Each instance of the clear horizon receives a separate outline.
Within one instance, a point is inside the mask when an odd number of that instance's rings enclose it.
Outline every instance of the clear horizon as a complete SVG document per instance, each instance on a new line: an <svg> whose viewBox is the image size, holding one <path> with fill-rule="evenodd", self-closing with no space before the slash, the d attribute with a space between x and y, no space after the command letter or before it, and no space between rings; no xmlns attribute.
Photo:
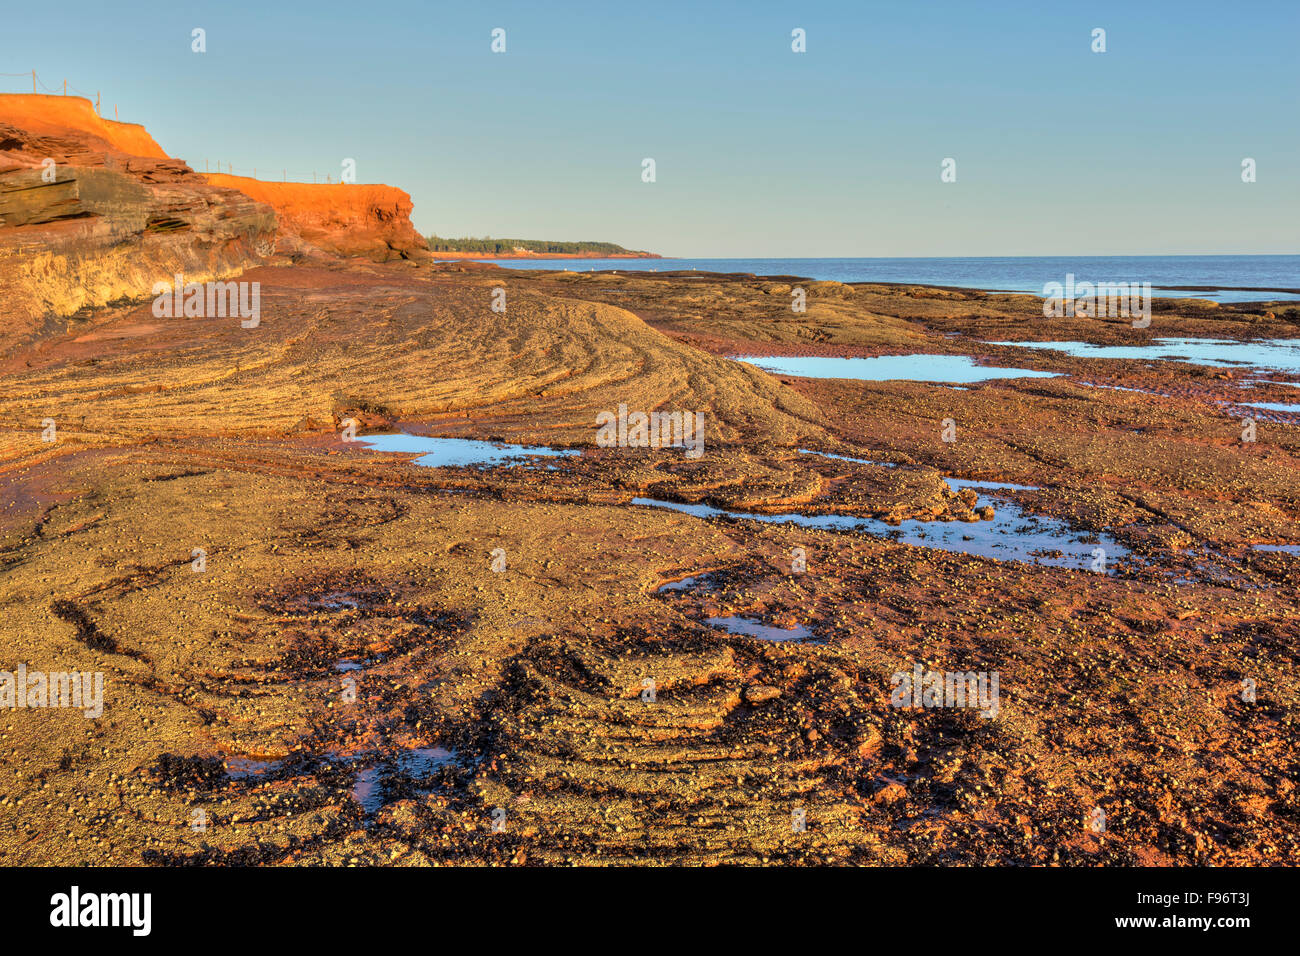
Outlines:
<svg viewBox="0 0 1300 956"><path fill-rule="evenodd" d="M33 6L0 37L0 74L36 69L45 85L103 94L103 115L143 124L166 151L202 171L206 160L266 179L337 176L343 158L356 159L358 182L386 182L412 194L415 226L425 235L607 241L673 258L962 258L1297 254L1300 132L1294 120L1300 80L1290 66L1300 6L1281 2L1237 3L1229 16L1210 3L1065 3L1046 10L1025 2L986 11L950 1L868 12L849 4L681 5L613 10L596 3L559 12L504 2L481 8L401 2L367 8L323 2L304 14L243 2L179 9L160 3L141 3L130 19L79 0L60 7ZM0 91L30 92L29 78L5 76ZM806 30L806 53L791 52L792 29ZM956 182L941 182L941 162L956 159ZM505 28L506 52L493 54L491 32ZM206 30L206 53L191 51L194 28ZM1092 52L1094 28L1106 30L1106 53ZM641 181L645 157L656 160L656 182ZM1241 163L1255 160L1258 180L1242 182Z"/></svg>

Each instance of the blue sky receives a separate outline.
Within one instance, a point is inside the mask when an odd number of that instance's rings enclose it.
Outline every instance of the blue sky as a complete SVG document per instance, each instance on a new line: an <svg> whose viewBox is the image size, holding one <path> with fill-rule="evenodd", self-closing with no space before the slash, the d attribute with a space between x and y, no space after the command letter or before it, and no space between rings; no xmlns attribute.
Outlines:
<svg viewBox="0 0 1300 956"><path fill-rule="evenodd" d="M600 240L682 256L874 256L1300 253L1300 76L1294 68L1300 5L1292 0L1222 2L1024 2L555 3L317 2L272 10L263 2L105 4L69 2L24 4L0 34L0 73L36 69L44 83L102 92L106 115L143 123L168 152L203 170L205 159L268 178L337 175L343 158L355 158L359 181L392 183L412 193L417 227L424 233ZM1241 183L1242 158L1257 160L1258 182ZM190 52L194 27L207 30L207 53ZM506 29L507 53L489 51L494 27ZM957 182L940 182L940 162L957 160ZM790 52L794 27L807 32L807 53ZM1095 27L1106 29L1107 53L1090 51ZM640 181L644 157L656 160L657 182ZM2 77L4 91L29 91L31 81Z"/></svg>

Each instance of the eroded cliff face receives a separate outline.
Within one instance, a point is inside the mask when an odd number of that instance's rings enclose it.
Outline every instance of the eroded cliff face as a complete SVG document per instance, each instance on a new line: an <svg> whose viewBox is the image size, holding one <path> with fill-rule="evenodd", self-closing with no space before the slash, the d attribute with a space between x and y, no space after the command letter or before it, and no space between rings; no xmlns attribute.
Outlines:
<svg viewBox="0 0 1300 956"><path fill-rule="evenodd" d="M22 129L35 136L61 138L71 130L83 135L77 139L85 140L89 138L98 141L89 151L101 152L106 148L122 154L157 159L169 159L167 155L141 125L103 119L95 113L93 105L85 98L73 96L14 94L0 94L0 120Z"/></svg>
<svg viewBox="0 0 1300 956"><path fill-rule="evenodd" d="M362 256L375 261L423 258L428 252L427 242L415 229L410 220L414 202L404 190L384 185L278 183L222 174L209 174L204 177L212 184L231 187L274 208L279 218L281 239L298 239L310 246L345 256Z"/></svg>
<svg viewBox="0 0 1300 956"><path fill-rule="evenodd" d="M180 160L170 158L141 126L101 119L85 98L3 93L0 106L0 356L85 311L148 298L157 282L171 283L179 273L188 283L230 278L275 256L360 256L377 262L427 257L427 244L409 221L413 203L405 191L384 185L270 183L242 177L198 174Z"/></svg>
<svg viewBox="0 0 1300 956"><path fill-rule="evenodd" d="M141 127L102 120L84 98L0 94L0 315L0 355L78 312L150 296L156 282L172 282L176 273L195 283L230 277L264 262L273 253L277 226L274 210L238 191L211 184L179 160L170 159Z"/></svg>

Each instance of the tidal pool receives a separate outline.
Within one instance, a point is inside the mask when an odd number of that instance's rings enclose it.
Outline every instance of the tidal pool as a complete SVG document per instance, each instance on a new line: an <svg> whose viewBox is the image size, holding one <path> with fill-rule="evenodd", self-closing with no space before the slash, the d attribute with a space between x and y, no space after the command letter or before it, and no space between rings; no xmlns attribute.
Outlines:
<svg viewBox="0 0 1300 956"><path fill-rule="evenodd" d="M395 757L395 768L398 773L410 779L419 779L429 775L438 767L455 759L456 755L454 751L438 746L406 749ZM386 801L383 782L384 761L362 767L355 777L351 794L367 815L372 815L380 809Z"/></svg>
<svg viewBox="0 0 1300 956"><path fill-rule="evenodd" d="M240 780L255 779L274 772L280 768L284 762L283 760L250 758L246 757L231 757L226 759L226 772L230 778Z"/></svg>
<svg viewBox="0 0 1300 956"><path fill-rule="evenodd" d="M956 355L914 354L871 357L735 356L735 360L749 363L773 373L799 377L849 379L872 381L900 380L933 383L976 383L999 379L1058 377L1059 373L1033 370L978 365L970 356Z"/></svg>
<svg viewBox="0 0 1300 956"><path fill-rule="evenodd" d="M1278 552L1296 555L1300 555L1300 544L1278 545L1269 545L1261 544L1253 546L1253 550L1269 552Z"/></svg>
<svg viewBox="0 0 1300 956"><path fill-rule="evenodd" d="M664 584L657 589L657 594L671 591L687 591L694 590L698 587L708 588L712 586L712 576L708 573L697 574Z"/></svg>
<svg viewBox="0 0 1300 956"><path fill-rule="evenodd" d="M455 752L440 746L413 748L402 752L398 757L398 768L404 774L411 777L421 777L426 776L437 768L447 763L455 758Z"/></svg>
<svg viewBox="0 0 1300 956"><path fill-rule="evenodd" d="M898 467L898 463L882 462L876 461L844 455L815 451L804 449L798 449L801 454L815 455L824 458L865 464L892 469Z"/></svg>
<svg viewBox="0 0 1300 956"><path fill-rule="evenodd" d="M384 801L381 778L382 768L376 765L363 768L358 773L355 779L351 794L353 799L360 805L367 815L377 812L382 806Z"/></svg>
<svg viewBox="0 0 1300 956"><path fill-rule="evenodd" d="M1239 402L1234 404L1261 409L1295 414L1300 412L1300 404L1273 403L1265 402Z"/></svg>
<svg viewBox="0 0 1300 956"><path fill-rule="evenodd" d="M840 515L809 515L795 512L773 515L730 511L701 504L690 504L640 497L632 500L633 505L667 508L703 518L720 517L777 524L790 523L814 529L852 531L893 539L907 544L996 559L1082 570L1095 568L1099 557L1106 574L1113 573L1113 563L1128 555L1129 551L1109 536L1081 531L1058 519L1030 514L1011 501L999 500L992 520L975 522L906 520L894 525L880 519ZM999 485L999 483L945 479L955 487L969 487L990 490L1032 490L1032 486Z"/></svg>
<svg viewBox="0 0 1300 956"><path fill-rule="evenodd" d="M420 436L402 433L359 436L358 441L377 451L421 454L413 463L427 467L489 467L503 464L514 465L538 457L561 457L581 454L576 450L557 450L542 446L525 446L467 439Z"/></svg>
<svg viewBox="0 0 1300 956"><path fill-rule="evenodd" d="M792 628L782 628L764 624L760 621L745 616L731 616L727 617L711 617L706 619L705 623L725 630L730 633L753 637L764 640L781 642L785 641L808 642L814 637L813 630L803 625L797 625Z"/></svg>
<svg viewBox="0 0 1300 956"><path fill-rule="evenodd" d="M993 342L988 344L1060 351L1074 357L1140 360L1152 359L1171 360L1216 367L1242 366L1271 369L1300 374L1300 339L1275 339L1250 342L1187 338L1158 338L1147 345L1133 346L1109 346L1073 341L1039 342Z"/></svg>
<svg viewBox="0 0 1300 956"><path fill-rule="evenodd" d="M980 490L1000 490L1031 491L1040 490L1040 486L1025 485L1010 483L945 477L943 480L954 490L965 488Z"/></svg>

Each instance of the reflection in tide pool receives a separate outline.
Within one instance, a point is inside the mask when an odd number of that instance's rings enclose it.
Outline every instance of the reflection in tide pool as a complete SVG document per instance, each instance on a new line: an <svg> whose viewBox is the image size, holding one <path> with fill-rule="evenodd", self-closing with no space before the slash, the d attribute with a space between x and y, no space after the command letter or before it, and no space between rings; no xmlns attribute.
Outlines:
<svg viewBox="0 0 1300 956"><path fill-rule="evenodd" d="M936 383L975 383L998 379L1057 377L1058 373L1012 368L1004 368L978 365L970 356L961 355L912 354L862 358L787 356L732 357L774 373L799 377L849 379L873 381L901 380Z"/></svg>
<svg viewBox="0 0 1300 956"><path fill-rule="evenodd" d="M657 589L657 593L673 591L690 591L700 588L712 587L713 579L709 573L685 577L680 580L666 583Z"/></svg>
<svg viewBox="0 0 1300 956"><path fill-rule="evenodd" d="M1300 413L1300 404L1271 403L1265 402L1242 402L1237 404L1249 407L1281 412L1292 413Z"/></svg>
<svg viewBox="0 0 1300 956"><path fill-rule="evenodd" d="M988 344L1060 351L1074 357L1139 360L1158 359L1181 361L1215 367L1244 366L1273 369L1300 374L1300 339L1278 339L1241 342L1226 340L1183 338L1160 338L1147 345L1135 346L1108 346L1072 341L1044 342L994 342Z"/></svg>
<svg viewBox="0 0 1300 956"><path fill-rule="evenodd" d="M727 630L729 633L743 635L771 641L809 641L814 637L813 632L807 626L799 625L787 629L764 624L754 619L741 616L730 616L728 617L711 617L706 619L707 624Z"/></svg>
<svg viewBox="0 0 1300 956"><path fill-rule="evenodd" d="M823 452L814 451L806 449L798 449L801 454L815 455L824 458L870 465L887 468L896 468L898 463L882 462L849 456Z"/></svg>
<svg viewBox="0 0 1300 956"><path fill-rule="evenodd" d="M1024 485L1011 483L945 477L944 481L954 490L965 488L980 490L1000 490L1031 491L1040 490L1039 486Z"/></svg>
<svg viewBox="0 0 1300 956"><path fill-rule="evenodd" d="M999 501L992 521L966 522L923 521L911 519L892 525L880 519L841 515L810 515L791 513L773 515L728 511L701 504L687 504L648 498L634 498L632 504L672 509L703 518L722 517L778 524L791 523L812 529L854 531L897 540L908 544L997 559L1082 570L1094 567L1095 549L1103 549L1105 573L1113 573L1113 564L1129 552L1109 536L1078 531L1064 521L1030 514L1008 500ZM947 479L956 486L998 490L997 484ZM1030 486L1006 486L1002 490L1023 490Z"/></svg>
<svg viewBox="0 0 1300 956"><path fill-rule="evenodd" d="M441 467L452 466L469 467L519 463L533 457L558 457L581 454L576 450L557 450L542 446L533 447L456 438L441 438L395 433L357 437L358 441L377 451L421 454L413 463L428 467Z"/></svg>
<svg viewBox="0 0 1300 956"><path fill-rule="evenodd" d="M395 771L409 780L419 780L426 777L439 767L455 759L456 752L439 746L406 749L395 756ZM384 766L381 762L361 767L353 782L352 797L367 815L373 815L384 805L387 799L384 788Z"/></svg>
<svg viewBox="0 0 1300 956"><path fill-rule="evenodd" d="M352 790L352 797L368 815L377 812L382 806L384 802L381 779L381 766L370 766L360 770L355 778Z"/></svg>
<svg viewBox="0 0 1300 956"><path fill-rule="evenodd" d="M426 776L442 765L454 759L455 755L454 751L438 746L414 748L402 752L398 757L398 765L401 772L410 777L421 777Z"/></svg>
<svg viewBox="0 0 1300 956"><path fill-rule="evenodd" d="M1300 544L1280 545L1269 545L1261 544L1254 546L1254 550L1269 552L1278 552L1296 555L1300 555Z"/></svg>
<svg viewBox="0 0 1300 956"><path fill-rule="evenodd" d="M241 780L256 779L278 770L284 762L283 760L240 757L229 757L225 762L227 775L233 779Z"/></svg>

